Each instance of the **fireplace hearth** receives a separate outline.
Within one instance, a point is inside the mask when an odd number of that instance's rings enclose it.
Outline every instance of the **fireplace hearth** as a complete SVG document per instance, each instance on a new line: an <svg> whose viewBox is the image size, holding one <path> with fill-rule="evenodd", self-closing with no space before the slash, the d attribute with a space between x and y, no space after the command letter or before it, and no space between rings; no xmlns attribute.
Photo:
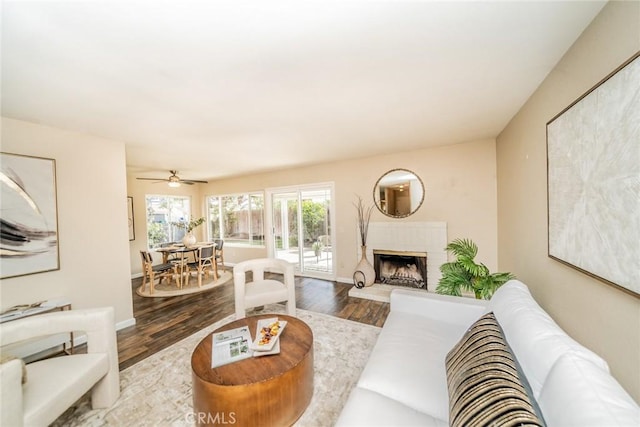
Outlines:
<svg viewBox="0 0 640 427"><path fill-rule="evenodd" d="M427 289L427 252L421 252L394 251L384 250L373 250L374 262L374 266L377 283L415 288Z"/></svg>

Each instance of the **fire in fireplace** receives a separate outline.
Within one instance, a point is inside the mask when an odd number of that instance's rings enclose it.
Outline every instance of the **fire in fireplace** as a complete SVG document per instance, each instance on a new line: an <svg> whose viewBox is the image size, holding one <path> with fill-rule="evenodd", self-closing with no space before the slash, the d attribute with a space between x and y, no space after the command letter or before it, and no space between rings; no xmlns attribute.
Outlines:
<svg viewBox="0 0 640 427"><path fill-rule="evenodd" d="M426 289L427 287L427 252L421 252L393 251L381 250L373 250L374 262L374 267L376 275L376 282L384 284L412 287Z"/></svg>

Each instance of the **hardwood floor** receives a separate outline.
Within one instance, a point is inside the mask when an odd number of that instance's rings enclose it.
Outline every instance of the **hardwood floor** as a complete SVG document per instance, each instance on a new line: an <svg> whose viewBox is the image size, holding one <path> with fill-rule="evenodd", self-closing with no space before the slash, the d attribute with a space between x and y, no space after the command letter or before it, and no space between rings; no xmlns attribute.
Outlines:
<svg viewBox="0 0 640 427"><path fill-rule="evenodd" d="M133 310L136 325L118 331L119 364L122 370L210 325L234 312L233 280L209 291L196 294L164 298L147 298L138 296L134 290L141 285L141 279L132 279ZM348 292L352 285L311 278L296 277L296 300L297 308L313 311L376 326L382 326L389 312L389 304L358 298L349 297Z"/></svg>

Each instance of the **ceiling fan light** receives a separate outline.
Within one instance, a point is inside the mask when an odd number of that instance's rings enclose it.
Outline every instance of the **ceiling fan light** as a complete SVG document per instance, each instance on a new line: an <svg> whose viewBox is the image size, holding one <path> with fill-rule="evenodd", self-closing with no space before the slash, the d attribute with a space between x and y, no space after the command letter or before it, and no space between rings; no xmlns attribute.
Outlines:
<svg viewBox="0 0 640 427"><path fill-rule="evenodd" d="M181 186L180 182L176 181L170 181L169 183L168 181L168 186L173 188L177 188Z"/></svg>

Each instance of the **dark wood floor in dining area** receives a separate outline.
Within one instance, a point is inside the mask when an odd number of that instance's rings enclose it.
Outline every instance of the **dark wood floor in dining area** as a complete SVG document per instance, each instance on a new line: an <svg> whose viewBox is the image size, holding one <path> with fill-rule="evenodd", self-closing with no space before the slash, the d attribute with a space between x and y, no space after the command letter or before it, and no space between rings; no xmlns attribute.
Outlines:
<svg viewBox="0 0 640 427"><path fill-rule="evenodd" d="M234 292L232 279L223 285L201 293L163 298L148 298L137 295L135 291L141 284L141 279L132 279L133 311L136 325L118 331L118 345L120 369L124 369L210 325L234 312ZM341 318L377 326L382 326L389 312L389 304L365 299L349 297L348 292L352 285L317 279L301 277L296 277L296 308L332 315Z"/></svg>

